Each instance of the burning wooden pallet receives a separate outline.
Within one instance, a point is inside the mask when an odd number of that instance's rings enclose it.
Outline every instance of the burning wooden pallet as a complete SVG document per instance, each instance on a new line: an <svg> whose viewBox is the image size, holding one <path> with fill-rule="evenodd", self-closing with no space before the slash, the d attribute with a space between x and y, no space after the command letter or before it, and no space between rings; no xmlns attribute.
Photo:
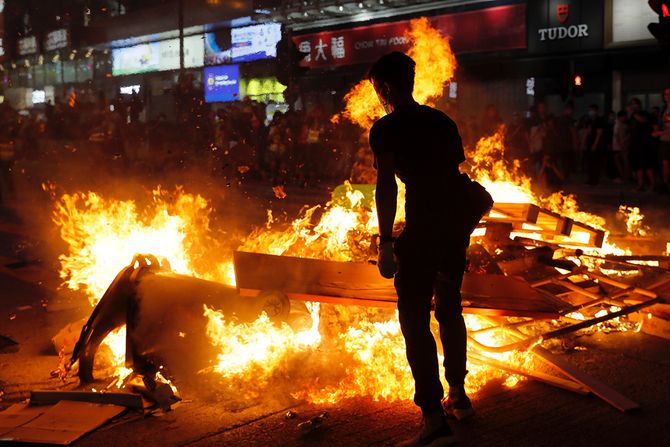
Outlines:
<svg viewBox="0 0 670 447"><path fill-rule="evenodd" d="M581 268L577 268L573 271L562 275L555 275L531 284L523 280L502 275L465 274L462 290L464 312L484 315L493 325L475 332L490 331L502 331L515 339L513 343L502 346L488 346L477 341L471 332L468 356L470 361L482 363L580 394L594 394L621 411L626 412L638 409L639 405L605 384L580 371L564 359L551 353L538 345L544 340L561 336L656 305L668 302L659 294L670 281L670 275L665 275L644 288L633 286ZM391 281L381 278L375 265L327 261L241 252L235 252L234 257L237 285L242 296L255 296L263 290L281 290L293 299L319 301L338 304L387 307L396 305L396 296ZM523 326L532 325L539 319L567 316L571 312L595 307L604 304L620 306L617 310L583 321L567 318L571 323L539 335L530 336L520 331ZM512 350L526 350L570 379L534 371L523 370L490 357L488 353L507 352ZM582 296L584 300L576 305L568 304L544 288L551 283ZM607 293L591 291L585 283L600 282L615 289ZM528 317L521 321L510 323L504 316ZM626 300L638 296L635 304L627 305Z"/></svg>
<svg viewBox="0 0 670 447"><path fill-rule="evenodd" d="M598 248L603 246L605 232L550 211L533 204L525 203L500 203L496 202L490 212L481 220L485 224L490 222L511 224L515 233L532 234L540 234L543 240L549 243Z"/></svg>
<svg viewBox="0 0 670 447"><path fill-rule="evenodd" d="M392 280L382 278L374 264L339 262L242 252L235 252L234 259L237 285L242 296L255 296L262 291L277 290L284 292L290 299L325 302L338 304L396 308L397 297ZM464 312L484 315L529 317L541 319L556 318L570 306L542 290L536 289L522 279L502 275L465 273L462 290Z"/></svg>

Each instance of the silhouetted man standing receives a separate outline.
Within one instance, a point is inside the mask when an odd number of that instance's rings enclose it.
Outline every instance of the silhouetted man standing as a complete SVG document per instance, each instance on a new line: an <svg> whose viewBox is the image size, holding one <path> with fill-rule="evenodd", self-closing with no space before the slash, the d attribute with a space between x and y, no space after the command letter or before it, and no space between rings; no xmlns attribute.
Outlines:
<svg viewBox="0 0 670 447"><path fill-rule="evenodd" d="M457 166L465 160L462 143L456 124L441 111L417 103L413 98L415 63L410 57L396 51L380 58L369 71L369 78L387 114L376 122L370 131L370 144L376 158L377 172L376 200L380 234L379 270L385 278L395 277L400 324L405 339L407 356L415 382L414 402L422 409L423 429L417 437L401 445L408 446L444 446L456 441L445 417L445 413L460 420L473 415L474 411L464 389L466 370L466 330L462 314L460 290L466 262L466 253L470 231L462 210L467 207L462 177ZM449 396L443 407L444 390L440 382L436 343L430 329L431 302L435 295L435 317L439 323L440 337L444 349L446 377L449 384ZM396 174L406 186L406 226L396 241L392 236L397 200Z"/></svg>

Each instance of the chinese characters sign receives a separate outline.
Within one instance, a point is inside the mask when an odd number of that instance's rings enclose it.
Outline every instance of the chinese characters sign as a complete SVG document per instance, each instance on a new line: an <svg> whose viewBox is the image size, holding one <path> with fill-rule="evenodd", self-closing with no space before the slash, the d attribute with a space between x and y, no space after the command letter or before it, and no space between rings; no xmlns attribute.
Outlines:
<svg viewBox="0 0 670 447"><path fill-rule="evenodd" d="M67 29L59 29L46 33L44 40L44 51L50 51L62 48L65 48L69 46L69 35Z"/></svg>
<svg viewBox="0 0 670 447"><path fill-rule="evenodd" d="M407 51L411 44L406 35L410 28L410 21L406 20L340 30L294 36L293 40L299 50L310 55L303 60L302 65L311 68L335 66L369 62L388 52L395 51ZM521 48L526 47L525 4L515 4L438 16L430 18L432 24L446 36L450 36L453 49L456 53L490 51Z"/></svg>
<svg viewBox="0 0 670 447"><path fill-rule="evenodd" d="M33 54L37 52L37 40L35 36L29 36L18 39L17 43L18 51L18 55L23 56Z"/></svg>

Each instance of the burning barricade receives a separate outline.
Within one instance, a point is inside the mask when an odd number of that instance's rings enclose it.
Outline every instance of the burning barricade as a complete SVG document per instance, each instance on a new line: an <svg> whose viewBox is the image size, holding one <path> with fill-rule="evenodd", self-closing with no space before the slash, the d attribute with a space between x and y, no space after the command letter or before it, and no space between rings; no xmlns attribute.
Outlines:
<svg viewBox="0 0 670 447"><path fill-rule="evenodd" d="M236 286L203 279L170 271L170 263L158 256L139 255L115 277L81 332L68 366L76 365L82 382L93 380L94 354L107 335L125 326L125 333L114 343L118 362L113 382L120 387L129 373L150 378L159 373L187 381L204 373L219 375L224 382L241 383L251 375L259 389L284 375L296 376L295 361L305 368L300 387L290 390L291 395L318 403L361 395L389 399L405 399L412 394L409 370L404 366L404 348L394 311L396 299L392 282L379 277L376 267L368 262L374 249L375 210L365 198L370 189L347 185L344 199L327 205L316 219L316 209L308 210L281 232L260 227L231 256ZM641 310L663 303L663 295L670 286L670 277L661 267L637 264L634 255L608 255L607 233L600 229L530 203L496 203L474 232L469 251L470 265L462 286L463 304L470 333L469 358L472 365L467 385L474 392L491 377L526 377L578 393L596 393L621 410L635 409L638 405L584 374L540 346L542 342L587 328L623 330L639 329ZM535 370L535 358L552 365L571 379ZM319 358L345 360L342 372L327 371ZM625 318L635 313L637 322Z"/></svg>
<svg viewBox="0 0 670 447"><path fill-rule="evenodd" d="M69 248L60 257L61 275L69 288L85 292L94 308L75 342L63 347L65 338L57 338L63 359L60 376L76 373L84 384L97 378L107 380L106 391L123 388L141 391L165 409L174 401L174 385L204 381L249 400L280 383L291 398L326 404L357 396L401 401L411 397L413 386L395 310L396 298L392 282L381 278L369 260L374 258L377 219L371 186L343 185L332 203L307 209L280 230L271 219L237 244L226 244L210 228L211 207L205 198L178 190L173 195L157 188L143 206L129 200L112 200L95 193L57 194L54 220ZM486 187L496 202L473 231L462 293L469 335L467 391L474 394L491 379L503 379L510 388L524 377L581 394L594 393L622 411L634 410L639 405L589 376L543 347L543 342L582 330L639 330L660 319L670 283L665 257L636 256L610 243L603 218L579 210L574 197L556 193L544 198L535 194L516 161L507 161L502 131L471 147L468 173ZM447 42L424 21L416 21L412 30L413 56L417 61L417 99L422 102L437 98L455 73L455 60ZM343 117L368 128L382 113L369 83L363 82L350 93ZM632 228L641 229L640 212L629 212ZM397 217L400 230L404 214L401 186ZM538 367L541 361L562 373L555 376ZM97 360L104 360L109 369L96 368Z"/></svg>
<svg viewBox="0 0 670 447"><path fill-rule="evenodd" d="M379 399L408 399L413 388L395 313L395 293L390 281L382 279L368 262L374 256L377 219L370 187L348 186L340 188L338 200L306 210L282 230L273 230L271 213L267 226L259 228L234 247L220 248L220 242L209 234L209 210L205 199L181 191L170 201L158 190L154 192L153 213L139 213L134 203L106 201L95 193L61 197L55 219L71 249L60 259L69 288L85 288L94 304L103 296L83 330L68 366L78 365L81 379L91 380L94 354L101 343L111 348L116 377L124 377L132 367L137 373L151 376L163 367L175 376L208 373L218 374L228 385L241 391L250 376L257 388L283 377L301 377L289 394L318 403L361 395ZM463 301L470 333L470 372L465 385L473 393L491 378L506 377L510 387L522 376L580 393L594 392L623 411L638 405L584 374L540 346L543 341L586 328L639 329L640 322L627 322L626 316L663 302L667 271L639 264L633 255L609 243L604 218L580 211L574 197L558 193L545 197L536 195L516 162L506 159L503 130L471 147L467 172L490 192L496 202L472 234L469 265L463 288ZM457 69L448 41L424 20L413 21L410 54L417 62L415 97L421 102L429 102L440 96ZM364 80L347 95L345 112L335 119L348 119L366 130L383 114L370 83ZM535 359L550 363L571 379L546 374L533 367ZM396 219L401 227L404 212L401 186ZM125 324L125 332L112 331ZM136 252L149 254L132 258Z"/></svg>

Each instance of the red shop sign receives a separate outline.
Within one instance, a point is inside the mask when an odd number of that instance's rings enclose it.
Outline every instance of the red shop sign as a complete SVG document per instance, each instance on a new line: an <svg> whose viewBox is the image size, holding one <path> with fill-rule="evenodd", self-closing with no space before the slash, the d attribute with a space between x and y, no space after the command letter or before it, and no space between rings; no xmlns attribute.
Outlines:
<svg viewBox="0 0 670 447"><path fill-rule="evenodd" d="M346 29L294 36L293 40L299 50L310 54L301 64L308 68L328 67L371 62L383 54L393 51L408 51L410 43L406 35L410 28L410 20L400 21ZM450 37L453 50L458 53L493 51L526 48L526 29L525 4L514 4L432 17L430 21L442 34Z"/></svg>

